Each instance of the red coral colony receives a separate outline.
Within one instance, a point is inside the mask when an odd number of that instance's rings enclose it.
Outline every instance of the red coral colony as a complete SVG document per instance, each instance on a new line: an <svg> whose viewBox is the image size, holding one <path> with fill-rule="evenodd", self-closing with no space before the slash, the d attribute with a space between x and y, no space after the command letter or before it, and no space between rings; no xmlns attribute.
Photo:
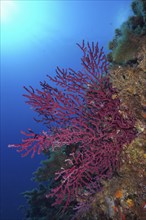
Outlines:
<svg viewBox="0 0 146 220"><path fill-rule="evenodd" d="M39 154L44 151L54 150L66 146L78 146L70 154L68 158L65 162L66 165L56 172L56 183L59 179L59 184L50 191L46 196L47 198L52 197L55 199L53 205L58 205L64 203L65 209L74 199L85 191L90 195L102 188L101 180L110 178L116 172L120 165L120 158L123 147L131 142L136 137L135 120L127 113L125 118L120 111L120 99L118 98L116 89L112 87L109 76L109 68L103 48L99 49L98 44L89 44L85 45L84 40L82 45L77 44L83 53L81 60L82 70L77 72L70 68L69 70L57 68L55 77L48 76L49 80L56 84L58 88L50 86L46 81L40 83L42 90L24 87L27 92L24 96L28 99L27 103L31 105L41 118L39 121L46 125L46 131L43 131L39 134L34 133L30 128L27 132L22 132L26 137L21 144L15 144L9 146L19 149L16 151L24 153L21 155L25 156L32 152L32 158L37 153Z"/></svg>

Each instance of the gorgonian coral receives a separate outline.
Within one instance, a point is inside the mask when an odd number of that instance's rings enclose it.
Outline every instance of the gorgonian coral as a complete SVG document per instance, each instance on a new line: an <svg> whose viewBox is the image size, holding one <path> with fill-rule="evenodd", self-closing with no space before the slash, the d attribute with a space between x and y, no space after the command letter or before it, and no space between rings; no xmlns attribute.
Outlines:
<svg viewBox="0 0 146 220"><path fill-rule="evenodd" d="M79 146L70 155L66 162L66 166L62 167L56 174L56 179L59 183L58 186L48 193L47 197L55 196L55 201L53 205L60 204L64 201L66 208L72 200L84 190L91 194L100 189L102 179L111 177L113 173L118 167L120 163L120 156L123 145L130 143L136 135L134 127L134 120L129 114L125 119L120 112L120 101L116 94L116 89L112 85L109 79L108 64L105 54L103 52L103 48L99 49L94 43L85 45L83 40L82 45L77 44L83 53L83 57L81 58L82 70L77 72L72 69L67 70L57 67L57 75L53 78L49 76L49 80L54 82L58 88L52 86L45 81L40 83L42 90L35 90L31 87L25 88L28 93L24 96L28 99L27 103L31 105L35 111L39 114L40 118L39 122L43 122L48 128L40 134L35 134L30 128L28 133L22 132L26 137L21 144L9 145L18 149L18 152L23 152L23 156L27 155L32 152L32 157L36 152L41 153L42 151L64 146L69 146L73 144Z"/></svg>

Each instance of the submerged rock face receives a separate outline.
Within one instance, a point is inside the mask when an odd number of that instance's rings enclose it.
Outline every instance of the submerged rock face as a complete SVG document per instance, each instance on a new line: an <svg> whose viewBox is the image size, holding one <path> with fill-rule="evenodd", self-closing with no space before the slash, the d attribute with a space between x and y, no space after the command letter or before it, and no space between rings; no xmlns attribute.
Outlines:
<svg viewBox="0 0 146 220"><path fill-rule="evenodd" d="M135 117L136 121L135 126L138 132L138 136L129 146L125 147L122 157L122 165L120 171L123 179L112 179L110 187L114 185L118 186L120 190L125 190L125 195L122 200L120 197L120 206L124 215L125 215L126 219L132 219L135 215L135 219L146 219L146 214L144 206L146 198L146 173L145 169L146 165L146 138L145 140L146 132L146 36L141 36L139 39L139 43L138 48L135 48L136 54L136 63L128 62L124 65L114 65L111 69L111 80L113 84L118 90L118 96L121 101L121 111L125 118L128 110ZM127 207L127 211L125 213L125 207Z"/></svg>
<svg viewBox="0 0 146 220"><path fill-rule="evenodd" d="M146 84L146 54L145 44L146 42L146 37L143 37L143 38L138 49L137 56L137 63L135 64L131 63L126 65L114 65L111 69L110 73L113 86L118 89L118 95L121 101L121 111L125 116L126 117L126 110L130 111L130 113L144 124L145 120L145 106L146 88L145 90Z"/></svg>

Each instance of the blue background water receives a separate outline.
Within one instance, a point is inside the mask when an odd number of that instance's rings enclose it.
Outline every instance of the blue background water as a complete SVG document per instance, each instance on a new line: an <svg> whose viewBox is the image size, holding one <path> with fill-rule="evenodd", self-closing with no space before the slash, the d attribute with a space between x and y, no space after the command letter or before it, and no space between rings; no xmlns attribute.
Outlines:
<svg viewBox="0 0 146 220"><path fill-rule="evenodd" d="M22 159L20 155L13 149L7 148L8 144L17 143L21 142L22 137L19 131L31 128L35 131L39 131L42 127L32 120L34 114L28 105L25 104L25 98L21 95L25 92L22 85L28 86L31 85L35 88L39 87L39 81L46 79L47 74L54 75L56 66L65 67L71 67L76 70L80 69L80 60L81 52L76 45L77 42L81 43L84 38L87 41L92 41L99 42L100 46L104 46L104 51L108 53L108 43L113 37L115 28L119 27L122 22L127 19L131 12L130 5L132 0L119 1L121 0L109 1L45 1L41 0L35 1L22 1L16 0L12 8L8 5L4 10L8 11L7 17L1 17L1 143L0 147L1 151L0 157L1 169L1 195L0 206L1 204L0 214L2 220L20 220L24 218L23 213L18 209L19 205L23 205L25 201L20 192L32 189L36 184L31 181L32 173L35 171L43 157L37 155L33 160L29 156Z"/></svg>

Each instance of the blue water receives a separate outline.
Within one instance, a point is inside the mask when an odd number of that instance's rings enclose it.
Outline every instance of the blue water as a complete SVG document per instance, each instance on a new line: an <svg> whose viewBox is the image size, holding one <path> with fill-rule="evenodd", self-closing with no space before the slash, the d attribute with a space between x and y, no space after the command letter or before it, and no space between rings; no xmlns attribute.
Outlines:
<svg viewBox="0 0 146 220"><path fill-rule="evenodd" d="M39 81L45 80L47 74L54 75L56 66L64 67L66 68L70 67L76 70L80 69L80 60L81 52L75 43L82 43L82 40L99 42L100 46L104 46L104 51L108 53L108 43L113 37L115 28L119 27L122 22L130 15L131 11L130 6L131 0L99 1L22 1L13 1L13 6L6 3L3 7L4 12L2 13L1 26L1 146L0 160L1 166L1 182L0 219L5 220L23 220L24 214L18 209L20 205L24 205L25 201L21 193L27 190L31 190L36 184L31 181L32 173L35 171L43 157L37 155L32 160L30 156L23 158L13 149L7 148L8 144L17 143L21 142L21 137L20 130L25 130L30 127L36 131L40 131L42 127L32 120L34 114L28 105L25 104L25 98L21 95L25 92L22 85L28 86L31 85L35 88L39 87ZM5 1L1 0L1 4Z"/></svg>

